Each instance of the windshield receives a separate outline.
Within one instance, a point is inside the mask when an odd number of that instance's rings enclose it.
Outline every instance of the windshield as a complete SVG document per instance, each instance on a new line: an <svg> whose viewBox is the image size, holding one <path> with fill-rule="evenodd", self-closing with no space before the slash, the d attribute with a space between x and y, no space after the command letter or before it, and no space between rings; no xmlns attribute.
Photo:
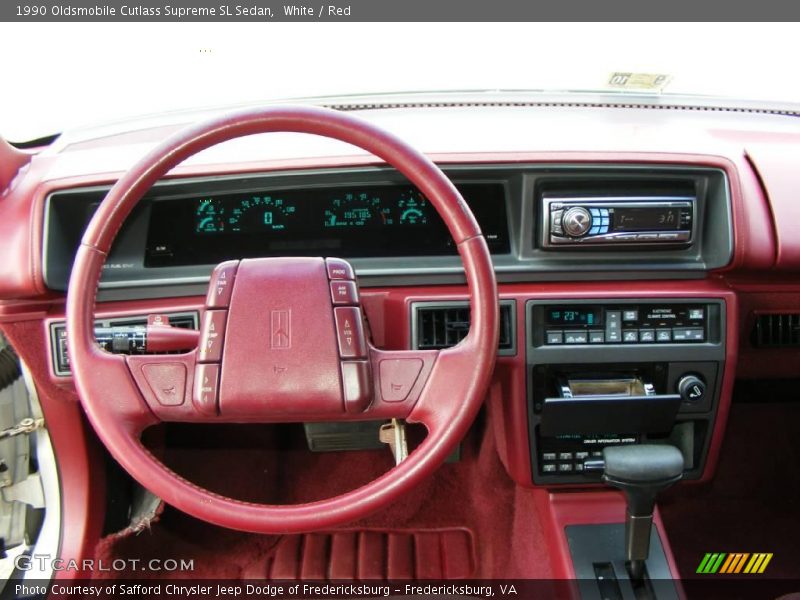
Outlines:
<svg viewBox="0 0 800 600"><path fill-rule="evenodd" d="M615 71L669 75L661 94L709 95L723 99L753 100L784 105L800 102L800 81L785 62L799 53L797 24L718 24L620 23L576 24L279 23L272 24L118 23L77 24L35 23L0 25L0 56L16 58L3 61L4 93L0 95L0 135L18 143L82 126L166 111L308 97L377 93L461 90L533 90L556 91L610 90L609 79Z"/></svg>

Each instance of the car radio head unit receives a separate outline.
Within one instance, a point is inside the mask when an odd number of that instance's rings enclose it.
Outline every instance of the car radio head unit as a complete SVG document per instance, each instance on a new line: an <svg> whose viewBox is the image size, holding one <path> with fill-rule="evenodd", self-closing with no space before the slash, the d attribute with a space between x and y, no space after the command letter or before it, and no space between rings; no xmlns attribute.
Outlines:
<svg viewBox="0 0 800 600"><path fill-rule="evenodd" d="M696 199L692 196L579 197L575 196L551 195L546 193L542 195L543 247L554 247L594 245L655 245L686 246L692 243Z"/></svg>

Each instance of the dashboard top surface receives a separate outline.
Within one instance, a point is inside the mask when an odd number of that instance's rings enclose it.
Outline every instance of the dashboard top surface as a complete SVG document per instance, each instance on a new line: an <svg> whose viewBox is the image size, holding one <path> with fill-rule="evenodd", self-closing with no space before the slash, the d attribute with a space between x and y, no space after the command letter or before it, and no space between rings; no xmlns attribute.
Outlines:
<svg viewBox="0 0 800 600"><path fill-rule="evenodd" d="M535 274L540 266L549 270L548 279L571 278L574 273L555 274L565 263L548 264L548 254L534 254L526 237L538 235L528 207L531 183L523 171L543 172L555 167L615 168L645 165L656 168L707 169L724 173L730 187L729 241L711 262L702 253L672 265L658 258L647 262L637 273L602 260L584 270L618 274L620 279L635 277L693 277L709 269L753 271L773 268L794 269L794 240L776 225L783 211L793 210L787 202L776 203L760 181L761 170L771 174L776 199L785 196L788 165L771 159L782 147L795 148L800 142L800 120L788 115L655 107L587 106L421 106L357 111L359 116L393 132L425 152L455 177L464 172L467 179L489 172L489 179L506 185L510 251L495 253L495 268L504 281L536 281L537 276L518 277L520 270ZM7 255L20 259L0 272L0 296L7 299L49 295L42 252L45 248L47 204L53 192L108 186L151 147L182 125L180 115L172 120L104 128L67 135L32 157L6 191L0 206L0 239ZM247 136L202 152L171 172L168 181L264 175L318 178L333 170L380 171L380 162L349 146L319 138L289 134ZM449 258L431 253L411 271L403 257L388 258L386 264L355 264L360 275L373 276L375 285L432 283L415 275L430 273L445 276L440 283L461 283L459 266ZM388 271L408 278L402 282L381 279ZM203 281L206 272L189 275L194 285ZM165 271L161 283L167 285L176 275Z"/></svg>

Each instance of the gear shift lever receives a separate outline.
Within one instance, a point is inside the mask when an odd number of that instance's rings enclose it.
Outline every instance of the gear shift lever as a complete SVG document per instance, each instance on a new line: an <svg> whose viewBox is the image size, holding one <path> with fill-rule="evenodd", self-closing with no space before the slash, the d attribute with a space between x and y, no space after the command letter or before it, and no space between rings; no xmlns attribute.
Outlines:
<svg viewBox="0 0 800 600"><path fill-rule="evenodd" d="M644 566L649 554L651 529L655 502L657 494L681 479L684 465L682 453L676 448L668 445L632 445L607 447L603 451L603 460L585 461L585 471L602 471L602 478L607 484L624 492L627 503L625 530L626 557L629 562L629 573L632 580L641 580L644 574Z"/></svg>

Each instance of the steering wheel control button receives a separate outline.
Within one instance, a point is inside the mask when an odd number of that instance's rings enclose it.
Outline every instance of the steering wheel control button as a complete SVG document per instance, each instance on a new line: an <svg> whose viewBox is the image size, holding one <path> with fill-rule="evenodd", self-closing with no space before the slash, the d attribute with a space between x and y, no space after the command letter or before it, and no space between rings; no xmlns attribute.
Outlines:
<svg viewBox="0 0 800 600"><path fill-rule="evenodd" d="M142 366L142 372L158 403L164 406L180 406L184 401L185 384L187 375L185 364L177 363L160 363L146 364Z"/></svg>
<svg viewBox="0 0 800 600"><path fill-rule="evenodd" d="M328 277L331 280L355 280L354 272L352 266L346 261L334 258L327 258L326 262Z"/></svg>
<svg viewBox="0 0 800 600"><path fill-rule="evenodd" d="M206 415L216 415L217 411L220 371L220 364L196 364L195 378L192 398L192 402L196 410L200 413Z"/></svg>
<svg viewBox="0 0 800 600"><path fill-rule="evenodd" d="M706 393L706 385L704 381L697 376L693 375L684 375L679 381L677 385L677 390L684 402L695 403L702 401L705 397Z"/></svg>
<svg viewBox="0 0 800 600"><path fill-rule="evenodd" d="M358 305L358 293L356 285L353 281L338 280L330 282L330 286L332 301L334 305Z"/></svg>
<svg viewBox="0 0 800 600"><path fill-rule="evenodd" d="M586 234L589 230L592 224L592 216L586 208L580 207L573 207L566 210L562 218L562 226L564 231L571 237L580 237Z"/></svg>
<svg viewBox="0 0 800 600"><path fill-rule="evenodd" d="M418 378L424 362L416 357L407 359L387 359L380 361L379 366L380 386L382 399L387 402L400 402L406 399Z"/></svg>
<svg viewBox="0 0 800 600"><path fill-rule="evenodd" d="M223 310L210 310L205 312L201 329L200 345L198 355L198 362L218 362L221 360L227 315L227 311Z"/></svg>
<svg viewBox="0 0 800 600"><path fill-rule="evenodd" d="M367 361L343 361L341 364L345 409L347 413L356 413L363 412L369 406L371 398L371 386L369 365Z"/></svg>
<svg viewBox="0 0 800 600"><path fill-rule="evenodd" d="M358 307L335 307L334 312L340 357L344 359L361 358L366 358L367 352L366 344L360 310Z"/></svg>
<svg viewBox="0 0 800 600"><path fill-rule="evenodd" d="M220 264L215 268L211 276L206 302L207 308L227 308L230 302L235 276L239 265L239 261L228 261Z"/></svg>

